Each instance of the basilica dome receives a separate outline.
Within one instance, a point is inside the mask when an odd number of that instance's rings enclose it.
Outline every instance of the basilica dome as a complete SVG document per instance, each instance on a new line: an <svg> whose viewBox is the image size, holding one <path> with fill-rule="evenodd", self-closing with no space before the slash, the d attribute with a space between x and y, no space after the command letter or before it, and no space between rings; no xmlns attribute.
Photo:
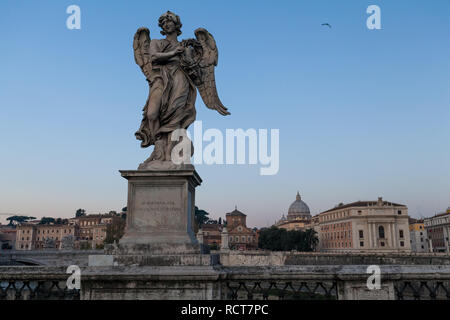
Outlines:
<svg viewBox="0 0 450 320"><path fill-rule="evenodd" d="M288 220L299 219L297 218L306 219L311 219L311 217L310 210L308 206L305 202L301 200L301 197L299 193L297 193L296 199L290 206L288 212L288 217L287 215Z"/></svg>

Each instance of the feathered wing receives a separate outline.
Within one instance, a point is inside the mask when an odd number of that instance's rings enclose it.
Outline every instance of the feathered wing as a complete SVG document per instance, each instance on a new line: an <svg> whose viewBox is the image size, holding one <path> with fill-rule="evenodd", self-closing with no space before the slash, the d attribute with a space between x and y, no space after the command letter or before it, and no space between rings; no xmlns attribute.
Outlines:
<svg viewBox="0 0 450 320"><path fill-rule="evenodd" d="M148 28L142 27L135 32L133 43L134 54L135 60L148 80L149 80L151 67L150 52L150 33Z"/></svg>
<svg viewBox="0 0 450 320"><path fill-rule="evenodd" d="M210 109L216 110L223 115L229 115L230 113L220 100L218 94L216 86L214 69L218 62L218 50L213 36L204 28L199 28L195 30L195 35L202 48L202 52L198 67L200 69L194 82L198 89L205 105Z"/></svg>
<svg viewBox="0 0 450 320"><path fill-rule="evenodd" d="M135 32L133 43L134 56L137 66L138 64L147 79L150 83L151 60L150 59L150 33L148 28L142 27ZM148 102L148 98L143 110L143 118L139 130L135 134L136 138L141 141L141 147L145 148L154 143L151 133L147 124L148 120L146 115L147 111Z"/></svg>

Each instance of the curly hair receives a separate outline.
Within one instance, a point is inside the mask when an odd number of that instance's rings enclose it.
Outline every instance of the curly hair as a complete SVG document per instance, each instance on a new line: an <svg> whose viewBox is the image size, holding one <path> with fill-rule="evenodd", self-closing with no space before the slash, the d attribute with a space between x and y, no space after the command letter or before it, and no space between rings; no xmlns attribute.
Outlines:
<svg viewBox="0 0 450 320"><path fill-rule="evenodd" d="M167 11L167 12L161 15L158 21L158 24L161 29L165 20L168 19L172 21L175 25L177 35L181 35L182 32L181 31L182 24L180 19L179 16L170 11ZM166 35L166 33L162 30L159 32L163 35Z"/></svg>

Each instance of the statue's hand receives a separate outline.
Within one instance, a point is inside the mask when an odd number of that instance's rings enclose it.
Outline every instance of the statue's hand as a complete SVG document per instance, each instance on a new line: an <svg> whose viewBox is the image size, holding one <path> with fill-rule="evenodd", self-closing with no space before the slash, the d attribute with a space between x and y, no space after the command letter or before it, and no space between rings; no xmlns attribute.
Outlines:
<svg viewBox="0 0 450 320"><path fill-rule="evenodd" d="M175 55L178 55L184 53L185 49L183 46L178 46L174 51Z"/></svg>

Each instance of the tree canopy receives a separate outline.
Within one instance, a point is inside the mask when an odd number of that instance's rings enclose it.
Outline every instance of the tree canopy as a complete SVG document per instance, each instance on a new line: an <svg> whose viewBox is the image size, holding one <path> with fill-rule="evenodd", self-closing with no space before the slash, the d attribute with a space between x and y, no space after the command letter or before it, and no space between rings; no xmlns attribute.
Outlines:
<svg viewBox="0 0 450 320"><path fill-rule="evenodd" d="M8 225L14 225L29 221L37 218L30 216L19 216L15 215L10 217L9 217L5 220L9 221Z"/></svg>
<svg viewBox="0 0 450 320"><path fill-rule="evenodd" d="M39 223L40 225L49 224L53 224L55 223L55 219L50 217L45 217L41 218L41 219Z"/></svg>
<svg viewBox="0 0 450 320"><path fill-rule="evenodd" d="M85 216L86 215L85 213L85 209L80 209L76 210L76 214L75 217Z"/></svg>
<svg viewBox="0 0 450 320"><path fill-rule="evenodd" d="M112 223L107 225L106 230L106 237L104 241L104 243L111 244L115 242L119 242L123 235L125 230L126 223L125 219L113 219Z"/></svg>
<svg viewBox="0 0 450 320"><path fill-rule="evenodd" d="M58 218L55 220L55 224L60 225L65 225L69 223L69 220L67 219Z"/></svg>
<svg viewBox="0 0 450 320"><path fill-rule="evenodd" d="M204 210L200 209L196 206L195 207L195 219L199 228L209 220L209 216L208 218L209 213Z"/></svg>
<svg viewBox="0 0 450 320"><path fill-rule="evenodd" d="M289 251L293 250L307 252L314 251L315 248L318 241L317 234L313 229L309 229L305 231L295 230L288 231L284 229L275 227L271 227L260 232L258 247L264 249L275 251Z"/></svg>

